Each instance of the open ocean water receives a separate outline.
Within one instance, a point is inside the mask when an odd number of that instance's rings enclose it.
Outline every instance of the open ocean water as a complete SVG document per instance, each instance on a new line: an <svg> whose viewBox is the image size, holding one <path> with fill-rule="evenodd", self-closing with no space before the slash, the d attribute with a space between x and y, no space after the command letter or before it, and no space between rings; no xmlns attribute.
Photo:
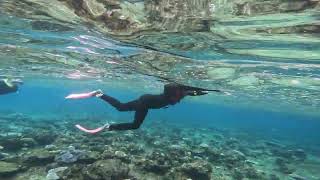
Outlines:
<svg viewBox="0 0 320 180"><path fill-rule="evenodd" d="M320 180L320 12L320 1L312 0L289 1L281 0L244 0L240 2L231 0L147 0L143 1L91 0L0 0L0 79L19 78L24 82L15 93L0 95L0 180L57 180L116 180L120 179L171 180L233 180L247 179L258 180ZM221 90L229 94L212 92L205 96L187 97L177 104L168 108L150 110L140 129L124 131L105 131L92 135L78 130L74 125L79 124L89 128L95 128L107 123L132 122L135 112L120 112L98 98L71 100L64 99L69 93L81 93L100 89L105 93L124 102L133 100L144 94L161 94L164 84L174 82L197 87Z"/></svg>

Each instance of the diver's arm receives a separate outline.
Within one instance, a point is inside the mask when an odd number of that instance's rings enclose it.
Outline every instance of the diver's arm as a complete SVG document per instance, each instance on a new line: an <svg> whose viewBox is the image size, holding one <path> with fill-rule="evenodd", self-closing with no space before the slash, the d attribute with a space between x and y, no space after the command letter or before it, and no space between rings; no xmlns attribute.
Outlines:
<svg viewBox="0 0 320 180"><path fill-rule="evenodd" d="M200 96L208 94L208 92L204 91L184 91L184 96Z"/></svg>
<svg viewBox="0 0 320 180"><path fill-rule="evenodd" d="M179 85L182 90L187 91L197 91L195 92L206 91L219 92L223 92L221 90L213 89L207 89L195 87L182 85Z"/></svg>
<svg viewBox="0 0 320 180"><path fill-rule="evenodd" d="M184 96L200 96L208 94L210 91L206 91L198 90L196 91L185 91ZM229 96L232 95L231 93L224 91L223 91L218 90L214 92L220 92L224 94Z"/></svg>

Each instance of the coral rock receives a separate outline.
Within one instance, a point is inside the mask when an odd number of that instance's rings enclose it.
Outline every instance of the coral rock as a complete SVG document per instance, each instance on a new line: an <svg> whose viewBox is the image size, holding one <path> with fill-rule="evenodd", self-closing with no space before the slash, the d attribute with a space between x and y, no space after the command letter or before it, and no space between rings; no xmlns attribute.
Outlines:
<svg viewBox="0 0 320 180"><path fill-rule="evenodd" d="M100 160L91 165L88 166L84 172L86 179L91 180L98 180L103 179L107 180L120 179L124 179L129 178L129 167L123 163L119 160Z"/></svg>
<svg viewBox="0 0 320 180"><path fill-rule="evenodd" d="M5 162L4 161L0 161L0 177L3 176L1 177L6 176L10 176L15 174L20 171L20 166L18 164Z"/></svg>
<svg viewBox="0 0 320 180"><path fill-rule="evenodd" d="M212 171L212 167L207 162L203 161L195 161L197 162L190 163L186 163L182 165L181 170L184 173L190 178L192 179L203 180L210 180L210 175Z"/></svg>
<svg viewBox="0 0 320 180"><path fill-rule="evenodd" d="M57 167L59 168L50 169L48 172L47 177L46 175L46 180L57 180L61 178L56 174L59 172L65 171L68 167Z"/></svg>
<svg viewBox="0 0 320 180"><path fill-rule="evenodd" d="M36 165L34 166L41 165L45 165L54 162L54 154L44 149L33 150L30 154L25 155L23 158L23 162L29 165Z"/></svg>
<svg viewBox="0 0 320 180"><path fill-rule="evenodd" d="M38 144L42 145L46 145L50 144L56 139L57 135L55 133L48 131L43 131L41 132L42 131L38 132L37 133L34 137L35 141L39 143Z"/></svg>

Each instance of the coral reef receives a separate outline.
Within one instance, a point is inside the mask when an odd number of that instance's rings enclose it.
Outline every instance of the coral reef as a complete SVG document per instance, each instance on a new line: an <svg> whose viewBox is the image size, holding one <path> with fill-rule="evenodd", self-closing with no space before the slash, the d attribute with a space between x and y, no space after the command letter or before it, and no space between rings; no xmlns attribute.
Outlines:
<svg viewBox="0 0 320 180"><path fill-rule="evenodd" d="M12 121L15 117L8 118L7 115L4 119L0 115L0 120L11 122L5 124L16 127L20 131L9 132L11 138L9 143L4 138L0 141L3 148L0 150L3 156L0 162L0 175L1 179L12 178L30 178L35 176L54 180L58 179L69 180L128 179L196 179L202 180L217 179L281 179L290 177L296 179L313 179L320 175L305 172L312 172L320 166L320 157L314 158L312 163L309 156L315 157L315 154L309 152L305 149L257 137L254 142L249 138L236 138L237 132L206 128L192 129L162 122L144 125L142 129L136 131L118 132L106 132L93 136L87 135L74 130L70 124L80 119L69 119L68 123L61 126L61 121L52 121L53 126L49 130L55 139L48 144L33 139L38 139L42 124L48 122L31 119L16 124ZM29 127L33 130L26 132L19 126ZM35 127L33 121L38 122ZM302 164L311 164L308 167ZM230 137L230 133L235 134ZM8 128L4 125L3 129Z"/></svg>

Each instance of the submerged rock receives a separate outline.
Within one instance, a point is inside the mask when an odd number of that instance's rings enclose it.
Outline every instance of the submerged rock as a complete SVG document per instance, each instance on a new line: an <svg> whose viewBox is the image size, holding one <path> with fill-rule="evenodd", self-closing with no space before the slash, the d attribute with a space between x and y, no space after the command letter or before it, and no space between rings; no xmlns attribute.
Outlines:
<svg viewBox="0 0 320 180"><path fill-rule="evenodd" d="M26 147L33 147L37 145L36 141L32 138L22 138L19 136L7 136L5 137L1 137L0 140L0 145L4 148L2 149L16 151Z"/></svg>
<svg viewBox="0 0 320 180"><path fill-rule="evenodd" d="M280 13L281 12L295 12L304 10L308 8L312 8L316 6L319 2L312 0L301 0L299 1L294 1L282 2L279 6Z"/></svg>
<svg viewBox="0 0 320 180"><path fill-rule="evenodd" d="M293 150L292 152L296 159L303 161L307 158L307 155L304 150L300 149L296 149L298 150Z"/></svg>
<svg viewBox="0 0 320 180"><path fill-rule="evenodd" d="M101 156L104 159L118 159L124 162L129 163L131 161L130 156L128 156L125 152L121 151L115 151L112 149L106 149Z"/></svg>
<svg viewBox="0 0 320 180"><path fill-rule="evenodd" d="M246 1L241 1L234 3L234 11L236 15L245 15L249 16L252 15L267 14L285 12L297 12L305 10L309 8L312 8L316 7L319 3L319 1L309 0L289 1L280 1L276 0L268 1L258 1L244 0Z"/></svg>
<svg viewBox="0 0 320 180"><path fill-rule="evenodd" d="M77 161L77 156L74 155L70 152L64 152L59 155L55 157L55 161L57 162L66 163L72 163Z"/></svg>
<svg viewBox="0 0 320 180"><path fill-rule="evenodd" d="M204 161L195 161L197 162L189 163L185 163L181 166L180 170L190 178L192 179L203 180L210 180L212 169L212 168L210 164Z"/></svg>
<svg viewBox="0 0 320 180"><path fill-rule="evenodd" d="M241 1L234 4L235 14L239 16L242 15L251 16L249 15L265 14L275 12L278 10L278 3L270 1L259 2L251 1Z"/></svg>
<svg viewBox="0 0 320 180"><path fill-rule="evenodd" d="M95 151L85 151L85 153L79 156L77 162L82 163L88 164L93 163L99 159L100 157L100 153Z"/></svg>
<svg viewBox="0 0 320 180"><path fill-rule="evenodd" d="M235 150L230 150L232 151L228 151L224 154L221 154L221 159L220 161L227 167L231 169L237 167L243 166L246 162L246 157L242 152Z"/></svg>
<svg viewBox="0 0 320 180"><path fill-rule="evenodd" d="M0 152L0 160L1 160L8 157L10 155L8 153L4 153Z"/></svg>
<svg viewBox="0 0 320 180"><path fill-rule="evenodd" d="M224 155L219 151L215 149L208 149L207 152L206 150L207 156L210 161L210 162L215 163L219 163L217 164L221 163L222 158L224 158Z"/></svg>
<svg viewBox="0 0 320 180"><path fill-rule="evenodd" d="M86 180L89 178L84 178L83 175L85 172L86 165L80 164L74 164L70 166L67 167L69 168L65 168L57 167L51 169L53 169L60 168L57 170L62 170L55 173L59 178L59 180Z"/></svg>
<svg viewBox="0 0 320 180"><path fill-rule="evenodd" d="M57 134L53 132L49 131L39 131L41 132L37 132L34 136L35 141L39 143L37 144L44 145L52 144L57 137Z"/></svg>
<svg viewBox="0 0 320 180"><path fill-rule="evenodd" d="M76 150L73 146L71 146L66 150L64 150L59 153L55 158L55 161L59 163L72 163L77 161L79 157L84 155L85 153L85 152L80 150Z"/></svg>
<svg viewBox="0 0 320 180"><path fill-rule="evenodd" d="M48 151L44 149L40 149L32 151L31 152L31 153L23 156L23 162L29 165L37 166L42 165L50 164L50 163L54 162L54 160L55 154Z"/></svg>
<svg viewBox="0 0 320 180"><path fill-rule="evenodd" d="M243 171L244 171L247 178L254 179L268 179L264 176L266 176L264 172L259 171L253 167L248 166L246 167L245 167Z"/></svg>
<svg viewBox="0 0 320 180"><path fill-rule="evenodd" d="M124 161L125 162L130 162L130 159L126 153L122 151L115 151L114 156L114 157Z"/></svg>
<svg viewBox="0 0 320 180"><path fill-rule="evenodd" d="M280 180L280 179L277 175L273 174L272 173L269 177L269 179L274 180Z"/></svg>
<svg viewBox="0 0 320 180"><path fill-rule="evenodd" d="M300 176L302 175L295 174L291 174L289 175L292 179L297 180L308 180L308 178L306 177Z"/></svg>
<svg viewBox="0 0 320 180"><path fill-rule="evenodd" d="M45 149L49 150L53 150L57 149L57 146L50 144L51 145L47 145L46 144Z"/></svg>
<svg viewBox="0 0 320 180"><path fill-rule="evenodd" d="M32 138L21 138L20 140L22 141L23 145L23 147L33 147L37 145L37 142Z"/></svg>
<svg viewBox="0 0 320 180"><path fill-rule="evenodd" d="M114 31L120 31L127 30L130 26L132 22L131 23L130 19L123 16L117 11L110 11L112 12L107 12L100 16L100 18L105 24L105 26Z"/></svg>
<svg viewBox="0 0 320 180"><path fill-rule="evenodd" d="M276 164L278 167L280 172L284 174L291 174L296 170L294 169L293 169L287 161L281 158L277 158L276 160Z"/></svg>
<svg viewBox="0 0 320 180"><path fill-rule="evenodd" d="M283 159L287 161L293 161L291 162L298 161L303 161L307 158L307 154L301 149L293 150L289 150L277 148L273 149L271 149L272 154Z"/></svg>
<svg viewBox="0 0 320 180"><path fill-rule="evenodd" d="M0 145L6 150L10 150L14 151L19 150L23 147L23 143L24 142L20 141L20 137L1 137L0 140Z"/></svg>
<svg viewBox="0 0 320 180"><path fill-rule="evenodd" d="M255 87L257 85L262 84L260 83L264 82L255 76L253 75L249 75L247 76L243 76L230 82L229 84L237 86L250 86Z"/></svg>
<svg viewBox="0 0 320 180"><path fill-rule="evenodd" d="M0 161L0 177L3 176L10 176L15 174L20 171L20 166L18 164L14 163L10 163L2 161Z"/></svg>
<svg viewBox="0 0 320 180"><path fill-rule="evenodd" d="M143 159L137 161L136 164L137 166L142 167L142 169L148 172L151 172L159 175L163 175L167 173L172 167L172 165L173 161L177 160L176 156L169 150L166 154L161 152L153 152L144 158L141 158ZM180 150L175 150L175 152L178 152Z"/></svg>
<svg viewBox="0 0 320 180"><path fill-rule="evenodd" d="M60 178L57 173L64 171L69 167L59 167L57 168L51 169L49 170L47 175L46 176L46 180L59 180Z"/></svg>
<svg viewBox="0 0 320 180"><path fill-rule="evenodd" d="M170 170L171 166L169 164L164 161L148 160L143 160L142 162L138 162L141 163L138 165L141 165L145 171L150 172L161 175L167 174L166 173Z"/></svg>
<svg viewBox="0 0 320 180"><path fill-rule="evenodd" d="M70 31L73 29L70 27L59 24L47 21L32 21L32 29L36 30L47 31Z"/></svg>
<svg viewBox="0 0 320 180"><path fill-rule="evenodd" d="M112 9L119 9L120 7L120 2L117 0L97 0L102 3L107 7L111 8Z"/></svg>
<svg viewBox="0 0 320 180"><path fill-rule="evenodd" d="M95 18L103 14L106 10L103 4L98 2L95 0L82 0L82 8L87 11L87 13L91 15L91 16ZM80 0L79 2L81 2Z"/></svg>
<svg viewBox="0 0 320 180"><path fill-rule="evenodd" d="M235 69L231 68L214 68L208 69L208 73L207 71L208 76L212 79L218 80L223 79L227 79L233 77L235 73Z"/></svg>
<svg viewBox="0 0 320 180"><path fill-rule="evenodd" d="M125 164L123 163L119 160L100 160L91 165L88 166L84 171L84 176L89 180L99 180L103 179L106 180L125 179L129 178L129 167Z"/></svg>
<svg viewBox="0 0 320 180"><path fill-rule="evenodd" d="M259 33L278 34L313 34L316 36L317 36L319 31L320 31L320 24L316 23L309 23L311 24L296 25L292 26L278 27L271 27L273 28L267 27L263 27L255 29L255 32Z"/></svg>
<svg viewBox="0 0 320 180"><path fill-rule="evenodd" d="M277 142L270 141L266 141L265 144L273 148L282 148L285 146Z"/></svg>
<svg viewBox="0 0 320 180"><path fill-rule="evenodd" d="M96 161L99 157L99 153L98 152L90 151L79 150L74 148L75 147L71 146L66 150L61 151L58 155L55 156L55 161L59 163L64 164L64 163L68 164L76 162L81 163L92 163Z"/></svg>
<svg viewBox="0 0 320 180"><path fill-rule="evenodd" d="M199 146L202 148L207 149L209 148L209 145L205 143L201 143Z"/></svg>
<svg viewBox="0 0 320 180"><path fill-rule="evenodd" d="M210 6L210 1L204 0L191 1L177 0L159 0L155 1L151 0L149 1L144 1L145 10L147 19L150 24L153 24L153 27L155 27L169 31L192 32L206 32L210 31L211 24L210 17L211 19ZM195 7L195 3L197 4Z"/></svg>

